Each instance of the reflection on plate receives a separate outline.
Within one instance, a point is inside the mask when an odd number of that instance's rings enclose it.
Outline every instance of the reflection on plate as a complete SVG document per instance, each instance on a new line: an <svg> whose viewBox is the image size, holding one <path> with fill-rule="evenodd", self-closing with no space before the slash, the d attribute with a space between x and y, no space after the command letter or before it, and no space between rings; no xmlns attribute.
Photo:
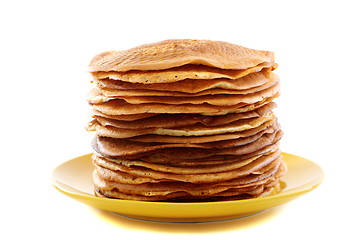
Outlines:
<svg viewBox="0 0 360 240"><path fill-rule="evenodd" d="M324 175L322 169L314 163L304 158L287 153L282 153L288 166L288 173L283 177L281 182L282 188L281 192L268 197L234 201L193 203L152 202L147 202L101 198L94 196L93 191L92 175L93 167L91 160L91 154L81 156L68 161L58 166L53 172L52 177L54 186L61 192L81 202L99 209L110 211L130 217L147 220L165 221L174 222L191 222L206 221L223 220L247 216L288 202L314 189L320 185Z"/></svg>

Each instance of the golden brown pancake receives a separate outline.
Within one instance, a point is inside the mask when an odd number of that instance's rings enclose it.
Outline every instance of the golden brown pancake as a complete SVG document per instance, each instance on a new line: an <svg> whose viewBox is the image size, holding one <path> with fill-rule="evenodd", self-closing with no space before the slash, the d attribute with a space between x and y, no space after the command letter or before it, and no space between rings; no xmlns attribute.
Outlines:
<svg viewBox="0 0 360 240"><path fill-rule="evenodd" d="M103 103L95 104L91 104L94 109L102 113L109 115L129 115L133 114L156 113L167 113L171 114L178 113L192 113L215 116L216 115L221 115L229 113L233 113L246 112L256 109L272 101L272 100L279 95L277 94L273 96L262 100L253 104L247 104L241 103L231 106L218 106L210 105L206 103L202 104L187 104L173 105L169 104L155 103L137 104L135 109L134 104L130 104L123 100L117 99L111 100Z"/></svg>
<svg viewBox="0 0 360 240"><path fill-rule="evenodd" d="M163 91L170 94L173 92L178 92L192 94L198 93L215 89L231 90L244 91L251 89L262 87L262 86L267 84L271 79L278 80L278 76L267 69L259 72L255 72L245 76L241 78L233 79L220 78L202 79L195 79L187 78L183 80L172 83L157 83L149 84L126 82L127 81L108 79L99 79L95 78L94 81L98 88L102 89L115 90L144 90L151 91L149 90ZM149 73L143 73L147 75Z"/></svg>
<svg viewBox="0 0 360 240"><path fill-rule="evenodd" d="M198 114L149 114L150 116L145 114L133 115L107 115L97 111L93 111L93 117L103 126L111 126L119 128L136 129L140 128L163 127L176 127L197 124L195 123L200 123L206 126L214 126L221 125L233 122L237 120L244 119L259 117L263 116L276 107L276 105L273 101L269 103L251 111L240 113L232 113L224 115L214 116L206 116Z"/></svg>
<svg viewBox="0 0 360 240"><path fill-rule="evenodd" d="M106 71L104 72L112 71L123 72L131 70L140 70L144 71L151 70L161 70L191 64L198 64L223 69L249 69L262 64L271 66L274 65L274 56L273 52L256 50L225 42L204 40L178 39L174 39L143 45L123 51L110 51L102 53L94 57L91 62L89 67L91 72Z"/></svg>
<svg viewBox="0 0 360 240"><path fill-rule="evenodd" d="M97 153L107 157L120 158L120 157L133 158L143 155L156 152L161 155L170 156L174 156L178 155L185 156L189 159L192 158L194 159L214 155L237 155L248 154L280 140L283 134L281 130L273 133L265 134L255 141L241 146L225 148L210 148L212 149L201 147L193 147L196 145L184 144L150 143L135 142L127 140L102 137L96 136L93 141L93 147Z"/></svg>
<svg viewBox="0 0 360 240"><path fill-rule="evenodd" d="M132 121L141 119L157 115L159 114L153 113L142 113L138 114L120 115L111 115L105 114L93 108L92 111L92 115L93 117L97 116L101 116L108 119L112 119L126 121Z"/></svg>
<svg viewBox="0 0 360 240"><path fill-rule="evenodd" d="M99 197L108 198L114 198L130 200L143 201L176 202L180 202L184 203L189 202L207 202L224 201L239 200L266 196L271 193L272 189L265 186L264 191L260 194L252 195L249 193L244 193L239 195L235 195L228 196L227 194L224 196L215 195L203 196L197 196L195 197L190 195L185 192L177 192L166 195L166 197L162 196L149 196L130 194L126 194L118 191L117 189L113 190L109 190L103 191L99 189L95 188L95 195ZM227 192L229 191L224 191Z"/></svg>
<svg viewBox="0 0 360 240"><path fill-rule="evenodd" d="M97 104L107 102L111 100L118 99L122 99L131 104L161 103L166 104L178 105L185 104L202 104L206 103L211 105L222 106L231 106L236 105L240 103L245 104L252 104L267 98L275 96L279 92L280 84L276 84L266 89L262 90L258 92L246 94L223 94L209 95L197 96L185 97L163 96L114 96L110 97L103 95L99 90L95 89L89 94L88 102L92 104Z"/></svg>
<svg viewBox="0 0 360 240"><path fill-rule="evenodd" d="M129 129L110 126L104 126L99 122L95 120L90 123L88 127L89 130L95 130L99 136L115 138L128 138L148 134L166 135L173 136L199 136L220 134L243 131L255 128L268 121L273 121L275 117L272 112L268 112L268 113L261 117L246 119L242 119L234 121L230 123L221 125L213 126L205 126L200 123L190 125L175 127L159 128L161 127L149 128Z"/></svg>

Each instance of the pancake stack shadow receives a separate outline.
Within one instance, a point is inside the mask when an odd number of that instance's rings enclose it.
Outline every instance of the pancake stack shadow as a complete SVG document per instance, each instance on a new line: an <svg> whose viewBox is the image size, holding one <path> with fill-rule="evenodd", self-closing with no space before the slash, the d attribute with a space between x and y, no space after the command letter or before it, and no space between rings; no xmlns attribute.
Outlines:
<svg viewBox="0 0 360 240"><path fill-rule="evenodd" d="M96 132L92 145L95 151L93 158L95 169L93 176L96 196L103 197L147 201L178 201L182 202L235 200L262 197L271 194L278 185L279 180L286 172L286 166L282 159L279 142L283 134L272 110L277 106L273 101L279 94L279 78L273 71L277 66L272 52L255 50L224 42L203 40L168 40L156 43L144 45L124 51L111 51L102 53L94 57L90 64L90 69L95 87L89 94L88 101L92 107L93 119L87 126L87 130Z"/></svg>

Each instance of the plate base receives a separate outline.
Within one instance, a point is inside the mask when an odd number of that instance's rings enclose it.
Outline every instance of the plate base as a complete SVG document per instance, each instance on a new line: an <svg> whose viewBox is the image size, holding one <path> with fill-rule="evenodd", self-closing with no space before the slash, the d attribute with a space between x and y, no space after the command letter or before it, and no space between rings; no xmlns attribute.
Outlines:
<svg viewBox="0 0 360 240"><path fill-rule="evenodd" d="M144 221L158 222L169 223L200 223L215 222L233 220L252 216L260 213L266 210L261 210L263 211L252 212L235 215L228 216L214 217L194 218L156 218L139 216L125 215L114 212L111 212L114 214L123 217Z"/></svg>

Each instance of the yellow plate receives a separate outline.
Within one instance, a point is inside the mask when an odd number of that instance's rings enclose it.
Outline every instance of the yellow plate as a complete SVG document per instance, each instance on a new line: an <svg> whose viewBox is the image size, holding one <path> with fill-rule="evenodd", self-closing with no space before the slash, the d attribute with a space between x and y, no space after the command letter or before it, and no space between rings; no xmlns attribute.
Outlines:
<svg viewBox="0 0 360 240"><path fill-rule="evenodd" d="M321 184L324 175L322 169L314 163L304 158L287 153L282 153L288 166L288 173L283 177L281 182L282 190L274 195L262 198L232 201L217 202L189 203L155 202L149 202L125 200L101 198L94 196L93 190L92 177L93 166L91 160L91 154L81 156L68 161L58 166L53 172L52 177L54 186L61 192L81 202L99 209L110 211L130 217L147 220L178 222L192 222L222 220L236 218L253 214L269 208L283 204L292 200L314 189Z"/></svg>

